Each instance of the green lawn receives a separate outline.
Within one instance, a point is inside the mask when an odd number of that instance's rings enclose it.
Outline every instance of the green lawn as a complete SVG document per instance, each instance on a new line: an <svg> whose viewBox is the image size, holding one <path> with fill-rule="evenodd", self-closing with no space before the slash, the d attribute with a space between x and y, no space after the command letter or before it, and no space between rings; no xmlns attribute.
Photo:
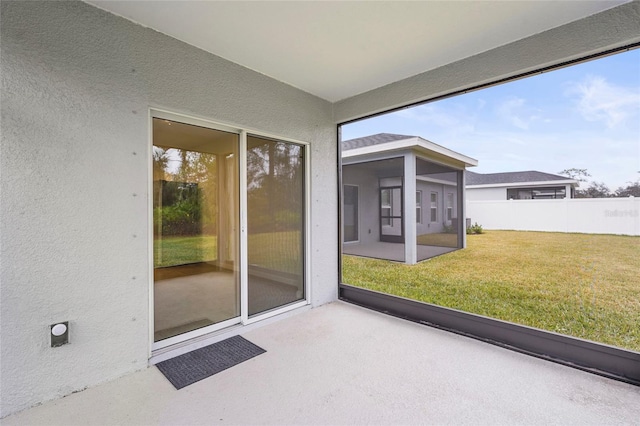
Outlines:
<svg viewBox="0 0 640 426"><path fill-rule="evenodd" d="M633 350L640 351L640 244L640 237L508 231L489 231L484 234L467 236L468 248L413 265L407 265L380 260L343 255L343 282L365 288L578 337Z"/></svg>
<svg viewBox="0 0 640 426"><path fill-rule="evenodd" d="M457 234L447 233L432 233L428 234L417 235L417 241L418 245L428 245L446 247L457 247Z"/></svg>
<svg viewBox="0 0 640 426"><path fill-rule="evenodd" d="M253 234L248 236L248 252L250 264L282 272L301 274L302 266L302 260L299 249L301 244L299 231L285 231L281 232ZM217 257L217 236L189 236L187 237L166 237L154 240L154 267L164 267L208 261L215 261Z"/></svg>
<svg viewBox="0 0 640 426"><path fill-rule="evenodd" d="M163 267L207 261L215 261L217 258L217 236L202 236L172 237L166 237L154 240L154 267Z"/></svg>
<svg viewBox="0 0 640 426"><path fill-rule="evenodd" d="M248 264L254 265L282 272L297 274L302 274L302 264L303 258L301 257L300 248L302 244L299 231L285 231L281 232L253 234L248 236Z"/></svg>

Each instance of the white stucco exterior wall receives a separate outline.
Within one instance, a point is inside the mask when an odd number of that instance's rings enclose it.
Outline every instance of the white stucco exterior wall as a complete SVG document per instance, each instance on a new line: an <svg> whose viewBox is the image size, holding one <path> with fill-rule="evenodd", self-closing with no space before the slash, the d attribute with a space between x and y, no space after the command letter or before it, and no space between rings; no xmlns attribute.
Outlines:
<svg viewBox="0 0 640 426"><path fill-rule="evenodd" d="M1 2L2 95L1 314L1 416L146 367L149 354L149 258L148 235L149 107L155 107L190 114L243 128L253 129L310 143L311 167L311 269L312 305L318 305L337 299L337 144L330 103L161 34L80 2ZM50 349L48 324L70 320L70 344Z"/></svg>

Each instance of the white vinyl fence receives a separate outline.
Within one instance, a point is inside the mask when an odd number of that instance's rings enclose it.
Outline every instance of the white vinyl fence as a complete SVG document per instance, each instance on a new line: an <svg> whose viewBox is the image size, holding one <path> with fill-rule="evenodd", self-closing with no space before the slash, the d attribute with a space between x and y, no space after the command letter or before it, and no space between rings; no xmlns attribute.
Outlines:
<svg viewBox="0 0 640 426"><path fill-rule="evenodd" d="M466 216L470 219L472 224L478 222L484 229L495 230L516 230L627 235L640 236L640 198L630 197L626 198L569 199L553 200L467 201L466 206L467 212Z"/></svg>

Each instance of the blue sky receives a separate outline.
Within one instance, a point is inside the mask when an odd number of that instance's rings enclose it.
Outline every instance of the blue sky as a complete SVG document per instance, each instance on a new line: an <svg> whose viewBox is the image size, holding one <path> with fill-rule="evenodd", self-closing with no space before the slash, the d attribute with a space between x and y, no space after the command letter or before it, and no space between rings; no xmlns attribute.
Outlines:
<svg viewBox="0 0 640 426"><path fill-rule="evenodd" d="M471 170L484 173L531 170L555 173L568 168L585 168L592 175L588 180L603 182L613 190L640 178L640 49L622 53L482 90L423 105L343 126L342 131L343 140L379 133L394 133L420 136L428 140L479 160L479 166Z"/></svg>

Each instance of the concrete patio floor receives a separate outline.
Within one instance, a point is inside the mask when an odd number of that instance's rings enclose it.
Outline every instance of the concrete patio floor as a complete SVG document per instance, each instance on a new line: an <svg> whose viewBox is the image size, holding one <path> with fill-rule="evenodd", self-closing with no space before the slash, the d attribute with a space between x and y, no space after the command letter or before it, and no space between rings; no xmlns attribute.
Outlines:
<svg viewBox="0 0 640 426"><path fill-rule="evenodd" d="M343 244L343 254L372 258L389 260L399 262L404 262L405 258L405 245L401 243L377 242L372 243L358 244ZM457 248L417 245L417 255L418 261L424 260L454 251L458 250Z"/></svg>
<svg viewBox="0 0 640 426"><path fill-rule="evenodd" d="M341 302L335 302L252 330L243 336L268 351L264 354L178 391L153 367L2 419L2 425L116 425L277 424L555 424L638 424L640 420L640 388L521 354L457 335L381 314Z"/></svg>

